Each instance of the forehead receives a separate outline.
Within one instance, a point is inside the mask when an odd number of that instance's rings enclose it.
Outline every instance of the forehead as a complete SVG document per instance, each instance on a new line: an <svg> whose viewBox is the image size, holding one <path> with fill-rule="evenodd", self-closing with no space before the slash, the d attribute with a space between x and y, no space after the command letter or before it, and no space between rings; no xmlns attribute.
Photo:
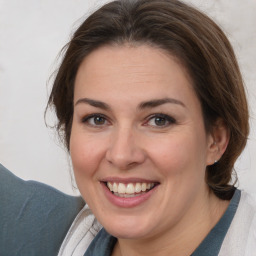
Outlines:
<svg viewBox="0 0 256 256"><path fill-rule="evenodd" d="M190 77L185 68L178 59L161 49L146 45L135 46L125 45L120 46L104 46L90 53L82 62L78 70L75 83L75 93L74 97L87 97L95 94L103 100L104 100L110 92L114 97L117 93L119 97L124 96L135 97L142 96L147 97L165 97L167 92L172 95L181 99L185 96L189 94L195 95Z"/></svg>

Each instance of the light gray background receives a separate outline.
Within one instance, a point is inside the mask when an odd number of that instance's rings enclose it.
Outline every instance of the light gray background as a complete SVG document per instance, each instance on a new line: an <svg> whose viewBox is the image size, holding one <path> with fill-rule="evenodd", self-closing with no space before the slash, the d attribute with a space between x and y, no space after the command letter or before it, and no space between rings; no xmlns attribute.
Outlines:
<svg viewBox="0 0 256 256"><path fill-rule="evenodd" d="M51 185L69 194L78 193L72 187L70 175L71 170L69 158L60 144L54 131L44 126L44 112L51 83L46 84L51 74L57 66L56 57L59 51L68 40L72 32L86 16L85 14L92 11L106 1L78 0L0 0L0 162L17 175L25 179L34 179ZM209 14L224 30L230 39L235 49L242 71L247 88L251 115L251 131L247 147L235 166L239 176L239 187L256 193L256 56L256 0L189 0L185 1L193 4Z"/></svg>

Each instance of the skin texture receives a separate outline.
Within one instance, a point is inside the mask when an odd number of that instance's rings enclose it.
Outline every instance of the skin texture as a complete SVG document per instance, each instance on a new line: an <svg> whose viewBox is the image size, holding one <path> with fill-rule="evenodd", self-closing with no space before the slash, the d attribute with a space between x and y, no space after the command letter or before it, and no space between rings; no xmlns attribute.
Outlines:
<svg viewBox="0 0 256 256"><path fill-rule="evenodd" d="M175 251L175 255L187 255L193 252L210 230L217 222L227 207L228 203L217 198L209 190L205 182L205 167L212 164L221 157L228 143L228 133L220 121L211 134L205 131L200 103L192 87L192 82L185 69L179 61L162 50L145 45L135 46L124 45L122 46L106 46L99 48L86 57L79 68L75 83L74 102L74 113L70 143L70 150L76 181L81 194L92 210L96 217L103 225L107 231L119 239L112 255L169 255ZM119 207L110 202L106 196L102 182L113 178L127 181L139 179L153 181L159 184L152 192L149 198L134 207ZM152 100L171 98L171 102L153 106ZM172 118L160 117L161 123L155 116L160 113ZM87 117L94 114L100 115L98 121L93 117ZM141 104L150 101L152 104L145 104ZM95 105L95 101L103 103Z"/></svg>

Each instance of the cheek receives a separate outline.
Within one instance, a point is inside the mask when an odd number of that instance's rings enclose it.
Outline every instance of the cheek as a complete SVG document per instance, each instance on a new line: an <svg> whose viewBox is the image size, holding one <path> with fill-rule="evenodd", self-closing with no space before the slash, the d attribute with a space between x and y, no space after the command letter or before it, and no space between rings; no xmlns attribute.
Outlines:
<svg viewBox="0 0 256 256"><path fill-rule="evenodd" d="M187 133L182 133L171 136L162 141L156 146L152 147L147 147L151 149L151 155L155 164L161 171L165 175L181 176L186 175L184 176L190 177L197 173L201 172L203 174L205 170L206 150L205 146L205 142L203 138L198 136L196 132L194 133L189 132Z"/></svg>
<svg viewBox="0 0 256 256"><path fill-rule="evenodd" d="M74 172L76 179L77 179L84 176L85 177L93 175L96 169L102 155L102 150L97 142L89 137L87 137L82 133L77 132L77 134L74 130L71 135L70 144L70 153L72 161Z"/></svg>

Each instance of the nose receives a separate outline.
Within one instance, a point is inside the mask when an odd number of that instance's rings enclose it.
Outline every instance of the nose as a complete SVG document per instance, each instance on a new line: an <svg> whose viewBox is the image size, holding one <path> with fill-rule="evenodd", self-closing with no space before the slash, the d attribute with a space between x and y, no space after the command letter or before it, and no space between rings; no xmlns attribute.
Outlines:
<svg viewBox="0 0 256 256"><path fill-rule="evenodd" d="M131 129L127 128L119 128L116 132L112 134L110 143L106 153L106 158L109 163L113 165L117 168L121 170L127 170L133 168L133 167L143 163L146 159L146 155L145 151L140 143L141 139L139 139Z"/></svg>

